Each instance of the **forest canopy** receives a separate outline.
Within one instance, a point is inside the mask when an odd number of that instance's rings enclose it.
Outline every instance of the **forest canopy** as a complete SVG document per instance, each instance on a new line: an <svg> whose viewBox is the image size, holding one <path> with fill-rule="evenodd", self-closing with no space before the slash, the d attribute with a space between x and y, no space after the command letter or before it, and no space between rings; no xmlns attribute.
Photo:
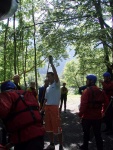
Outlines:
<svg viewBox="0 0 113 150"><path fill-rule="evenodd" d="M70 0L19 0L19 5L18 9L14 15L6 20L0 22L0 34L1 32L0 41L0 66L0 70L1 74L0 79L1 82L6 80L11 79L14 74L19 74L23 79L23 83L26 85L25 83L28 82L28 78L31 73L32 78L36 81L36 85L38 85L37 80L39 76L38 69L39 67L43 67L48 61L47 59L50 54L55 57L54 58L56 65L60 59L65 59L68 57L67 50L68 48L75 51L75 59L77 59L77 64L76 64L78 71L78 75L77 80L83 79L84 81L84 76L88 73L94 73L101 77L103 71L108 71L112 73L113 59L113 0L78 0L76 1Z"/></svg>

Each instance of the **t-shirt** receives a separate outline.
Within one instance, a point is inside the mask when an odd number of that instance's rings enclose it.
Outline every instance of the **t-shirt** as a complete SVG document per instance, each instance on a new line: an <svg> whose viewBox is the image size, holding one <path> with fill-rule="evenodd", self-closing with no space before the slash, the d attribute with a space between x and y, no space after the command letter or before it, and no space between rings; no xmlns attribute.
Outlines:
<svg viewBox="0 0 113 150"><path fill-rule="evenodd" d="M59 105L61 93L60 90L60 82L56 83L55 81L53 84L49 85L49 87L47 87L45 95L45 99L47 100L46 105Z"/></svg>

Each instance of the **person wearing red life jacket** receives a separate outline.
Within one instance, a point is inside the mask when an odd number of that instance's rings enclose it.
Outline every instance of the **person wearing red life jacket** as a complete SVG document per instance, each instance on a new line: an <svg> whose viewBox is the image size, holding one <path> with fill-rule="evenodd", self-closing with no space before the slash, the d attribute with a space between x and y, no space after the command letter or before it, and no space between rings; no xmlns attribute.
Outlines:
<svg viewBox="0 0 113 150"><path fill-rule="evenodd" d="M93 130L96 142L97 150L103 150L103 143L101 135L101 120L104 113L108 105L108 99L104 91L100 90L96 85L97 77L95 75L91 74L89 75L87 75L86 78L87 79L86 82L87 87L83 92L81 98L80 106L79 111L79 117L82 118L83 137L83 145L80 146L80 149L83 150L88 150L88 144L90 137L90 129L92 128Z"/></svg>
<svg viewBox="0 0 113 150"><path fill-rule="evenodd" d="M113 108L112 104L113 104L112 100L113 94L113 81L111 79L111 74L109 72L105 72L103 75L104 80L100 80L100 82L102 85L103 89L105 92L109 100L109 106L106 112L106 114L103 120L105 122L106 126L105 130L103 130L103 132L107 132L105 133L109 135L113 134L113 126L112 128L113 124L113 114L112 116L113 112Z"/></svg>
<svg viewBox="0 0 113 150"><path fill-rule="evenodd" d="M16 90L15 91L16 87L14 83L10 81L7 81L1 84L0 103L0 118L4 120L4 123L9 136L9 142L14 146L14 150L43 150L44 144L44 138L45 130L41 123L41 118L38 108L39 110L39 106L34 96L31 91Z"/></svg>

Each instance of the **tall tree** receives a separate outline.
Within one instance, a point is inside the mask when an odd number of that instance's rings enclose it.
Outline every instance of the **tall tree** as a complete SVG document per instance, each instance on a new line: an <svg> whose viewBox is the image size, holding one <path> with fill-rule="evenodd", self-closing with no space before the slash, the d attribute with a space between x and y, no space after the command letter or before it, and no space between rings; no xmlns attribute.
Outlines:
<svg viewBox="0 0 113 150"><path fill-rule="evenodd" d="M35 65L34 69L35 73L35 77L36 89L38 90L37 76L37 55L35 54L37 54L36 50L37 52L36 43L36 31L35 18L35 13L34 4L34 0L32 0L32 18L34 27L33 36L34 50L34 67Z"/></svg>
<svg viewBox="0 0 113 150"><path fill-rule="evenodd" d="M60 49L62 42L65 47L68 45L74 45L76 53L79 54L79 48L83 47L91 43L95 50L95 47L102 47L104 52L104 63L108 71L110 69L113 62L112 63L113 49L113 29L111 25L109 24L111 20L112 24L113 24L113 4L112 0L92 0L94 1L88 0L82 0L75 1L71 0L61 1L63 0L55 1L51 0L51 2L49 3L45 3L46 15L44 19L44 23L45 22L40 30L40 32L43 38L47 42L49 46L54 47L55 45L59 45L59 50ZM51 42L50 41L56 41L54 42L49 43ZM48 39L45 37L49 37Z"/></svg>
<svg viewBox="0 0 113 150"><path fill-rule="evenodd" d="M6 54L7 48L7 35L9 23L9 19L8 18L7 23L5 32L4 45L4 82L6 79L6 73L7 63L6 65L7 59L7 52Z"/></svg>
<svg viewBox="0 0 113 150"><path fill-rule="evenodd" d="M16 66L17 68L16 62L17 64L17 56L16 58L17 53L16 42L16 33L15 20L15 13L13 18L13 22L14 36L14 73L17 74L17 69Z"/></svg>

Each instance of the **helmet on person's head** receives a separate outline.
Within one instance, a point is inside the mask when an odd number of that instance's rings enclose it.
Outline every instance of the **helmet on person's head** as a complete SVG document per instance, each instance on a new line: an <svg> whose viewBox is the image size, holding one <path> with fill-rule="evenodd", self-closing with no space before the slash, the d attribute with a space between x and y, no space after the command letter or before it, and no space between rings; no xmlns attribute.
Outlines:
<svg viewBox="0 0 113 150"><path fill-rule="evenodd" d="M5 81L7 82L3 82L1 85L1 90L2 92L8 90L12 89L16 89L16 86L13 82L9 81Z"/></svg>
<svg viewBox="0 0 113 150"><path fill-rule="evenodd" d="M87 80L90 80L94 82L94 84L97 80L97 78L94 74L90 74L86 76Z"/></svg>
<svg viewBox="0 0 113 150"><path fill-rule="evenodd" d="M109 72L105 72L103 75L103 77L111 77L111 74Z"/></svg>

